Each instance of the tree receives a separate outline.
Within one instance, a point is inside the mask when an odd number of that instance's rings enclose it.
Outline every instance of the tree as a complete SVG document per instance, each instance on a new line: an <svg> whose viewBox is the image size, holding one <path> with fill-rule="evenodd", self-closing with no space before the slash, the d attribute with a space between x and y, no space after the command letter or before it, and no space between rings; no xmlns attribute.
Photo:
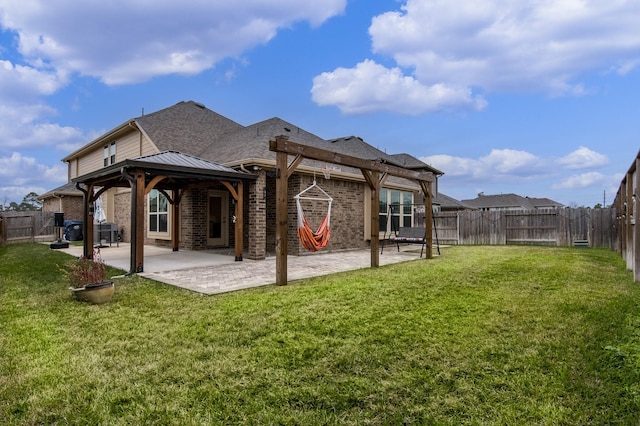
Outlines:
<svg viewBox="0 0 640 426"><path fill-rule="evenodd" d="M27 211L34 211L41 210L42 206L42 202L36 198L39 196L35 192L31 192L25 196L20 206L20 210Z"/></svg>
<svg viewBox="0 0 640 426"><path fill-rule="evenodd" d="M29 194L25 195L21 203L19 204L13 201L7 204L6 201L3 206L0 206L0 210L11 211L38 211L42 209L42 202L36 198L39 196L34 192L30 192Z"/></svg>

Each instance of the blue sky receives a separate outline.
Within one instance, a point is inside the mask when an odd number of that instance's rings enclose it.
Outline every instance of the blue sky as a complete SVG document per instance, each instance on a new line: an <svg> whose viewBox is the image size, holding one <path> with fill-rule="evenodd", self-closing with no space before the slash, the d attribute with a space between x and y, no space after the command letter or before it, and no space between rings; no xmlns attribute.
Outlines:
<svg viewBox="0 0 640 426"><path fill-rule="evenodd" d="M356 135L387 153L409 153L445 172L439 190L458 199L475 198L477 194L516 193L523 196L551 198L566 205L592 206L605 200L608 205L640 147L640 2L633 0L535 0L517 3L500 0L325 0L321 2L301 2L296 0L176 1L113 0L109 2L78 2L74 0L0 0L0 204L17 201L30 192L43 193L67 182L67 167L59 159L128 119L191 99L246 126L276 116L326 139Z"/></svg>

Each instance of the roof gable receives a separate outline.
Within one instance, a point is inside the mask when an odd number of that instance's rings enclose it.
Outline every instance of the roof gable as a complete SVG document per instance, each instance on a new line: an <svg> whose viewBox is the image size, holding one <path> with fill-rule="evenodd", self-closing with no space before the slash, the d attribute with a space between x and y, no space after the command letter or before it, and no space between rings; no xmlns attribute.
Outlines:
<svg viewBox="0 0 640 426"><path fill-rule="evenodd" d="M208 109L204 105L191 101L186 102L180 102L172 106L135 119L136 124L145 132L160 151L177 151L199 156L211 146L228 134L235 132L243 128L243 126L227 118Z"/></svg>
<svg viewBox="0 0 640 426"><path fill-rule="evenodd" d="M325 140L290 123L277 117L275 117L242 128L232 133L225 135L224 139L218 140L212 144L202 153L201 157L225 164L235 164L240 163L244 160L266 159L275 160L275 153L269 150L269 141L280 135L288 136L295 142L320 148L327 144Z"/></svg>
<svg viewBox="0 0 640 426"><path fill-rule="evenodd" d="M405 153L401 153L397 154L391 154L391 157L400 165L406 168L413 169L422 169L430 171L437 175L444 175L444 172L437 169L409 154Z"/></svg>

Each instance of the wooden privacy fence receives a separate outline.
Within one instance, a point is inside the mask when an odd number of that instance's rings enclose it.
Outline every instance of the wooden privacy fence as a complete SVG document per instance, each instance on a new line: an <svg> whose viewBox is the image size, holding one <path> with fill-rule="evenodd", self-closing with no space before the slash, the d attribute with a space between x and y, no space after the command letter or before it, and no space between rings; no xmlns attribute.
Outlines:
<svg viewBox="0 0 640 426"><path fill-rule="evenodd" d="M615 209L559 208L553 209L518 211L509 210L499 211L477 211L439 212L434 214L435 226L434 233L440 244L481 245L507 245L511 244L596 247L615 249L617 240Z"/></svg>
<svg viewBox="0 0 640 426"><path fill-rule="evenodd" d="M636 226L636 221L640 207L640 202L638 190L640 187L640 151L622 180L614 201L614 205L618 211L617 221L618 239L619 243L616 248L625 261L628 268L634 272L634 277L635 281L640 281L640 227Z"/></svg>
<svg viewBox="0 0 640 426"><path fill-rule="evenodd" d="M57 238L54 226L54 212L30 211L22 211L20 212L0 212L0 244L16 243L23 242L33 242L52 241Z"/></svg>

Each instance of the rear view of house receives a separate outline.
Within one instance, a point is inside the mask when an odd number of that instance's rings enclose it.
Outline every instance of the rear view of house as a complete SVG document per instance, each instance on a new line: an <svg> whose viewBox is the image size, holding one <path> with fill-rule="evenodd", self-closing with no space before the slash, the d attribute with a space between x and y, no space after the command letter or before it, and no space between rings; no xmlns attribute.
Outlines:
<svg viewBox="0 0 640 426"><path fill-rule="evenodd" d="M404 153L400 159L385 153L354 136L325 140L279 118L272 118L246 127L208 109L203 105L189 100L159 111L128 120L64 158L68 166L69 185L65 185L65 198L84 196L92 201L100 198L107 222L116 224L123 241L142 241L146 244L167 245L179 249L195 250L222 247L234 248L249 259L262 259L275 252L276 153L269 149L269 141L284 135L297 144L439 176L443 173ZM412 180L390 176L384 179L378 206L371 204L370 190L359 168L304 159L289 178L288 193L289 229L296 230L294 196L315 182L334 199L331 214L332 235L326 250L341 250L367 248L370 240L372 210L386 215L386 205L400 200L408 205L419 201L421 188ZM45 210L65 211L65 218L92 221L90 213L82 218L69 217L78 214L61 205L61 190L53 190L43 196ZM319 223L327 212L324 205L309 205L305 211L311 223ZM288 236L288 253L301 254L305 251L293 231ZM138 229L144 229L144 235L132 235ZM136 219L134 211L145 212ZM143 219L144 227L134 224Z"/></svg>

